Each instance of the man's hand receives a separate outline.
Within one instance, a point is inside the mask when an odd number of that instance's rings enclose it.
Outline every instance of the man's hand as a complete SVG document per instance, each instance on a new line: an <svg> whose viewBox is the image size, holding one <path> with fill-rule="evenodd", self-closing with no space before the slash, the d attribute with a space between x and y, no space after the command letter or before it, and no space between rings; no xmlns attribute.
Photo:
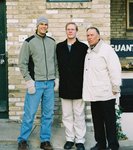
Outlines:
<svg viewBox="0 0 133 150"><path fill-rule="evenodd" d="M116 94L120 93L120 86L115 85L112 87L112 91L114 95L118 95Z"/></svg>
<svg viewBox="0 0 133 150"><path fill-rule="evenodd" d="M118 94L118 92L113 92L113 96L114 95Z"/></svg>
<svg viewBox="0 0 133 150"><path fill-rule="evenodd" d="M54 84L54 91L57 92L59 88L59 79L57 77L54 82L55 86Z"/></svg>
<svg viewBox="0 0 133 150"><path fill-rule="evenodd" d="M34 94L36 92L35 85L35 81L33 80L29 80L27 81L26 82L26 86L28 90L29 95L30 94Z"/></svg>

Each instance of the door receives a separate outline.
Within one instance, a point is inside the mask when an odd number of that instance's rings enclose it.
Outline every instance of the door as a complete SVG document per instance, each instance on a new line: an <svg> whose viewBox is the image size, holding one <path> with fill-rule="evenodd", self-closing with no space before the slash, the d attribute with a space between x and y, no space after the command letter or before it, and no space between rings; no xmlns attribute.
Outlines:
<svg viewBox="0 0 133 150"><path fill-rule="evenodd" d="M0 0L0 118L8 118L8 77L7 66L8 68L7 62L7 58L5 48L6 31L6 7L5 0Z"/></svg>

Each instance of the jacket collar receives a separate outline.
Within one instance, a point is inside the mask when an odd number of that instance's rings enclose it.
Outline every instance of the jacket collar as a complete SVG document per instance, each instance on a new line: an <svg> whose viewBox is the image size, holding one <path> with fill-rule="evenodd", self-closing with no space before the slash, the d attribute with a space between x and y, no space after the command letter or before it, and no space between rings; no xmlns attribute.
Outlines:
<svg viewBox="0 0 133 150"><path fill-rule="evenodd" d="M76 38L76 41L71 45L74 45L80 41ZM67 39L64 41L67 46Z"/></svg>
<svg viewBox="0 0 133 150"><path fill-rule="evenodd" d="M35 32L35 36L39 38L45 38L46 37L46 33L43 37L41 36L36 33Z"/></svg>
<svg viewBox="0 0 133 150"><path fill-rule="evenodd" d="M103 42L103 40L101 38L100 40L92 50L90 47L90 51L92 51L96 53L98 53Z"/></svg>

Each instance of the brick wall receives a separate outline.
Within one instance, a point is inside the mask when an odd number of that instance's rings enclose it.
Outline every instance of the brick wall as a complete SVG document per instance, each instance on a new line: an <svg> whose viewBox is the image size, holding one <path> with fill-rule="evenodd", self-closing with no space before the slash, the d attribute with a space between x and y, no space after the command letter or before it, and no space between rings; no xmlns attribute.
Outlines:
<svg viewBox="0 0 133 150"><path fill-rule="evenodd" d="M11 0L6 0L7 10L7 37L8 35L7 42L8 59L9 67L8 65L9 77L9 118L13 120L21 120L23 109L24 101L25 87L25 83L20 73L18 66L18 57L23 40L29 36L33 34L36 28L35 23L36 25L36 18L43 15L49 19L49 35L53 36L58 43L66 38L65 33L64 27L67 22L72 21L76 22L79 28L78 35L79 39L86 42L86 28L90 26L95 26L99 28L101 32L101 36L102 36L104 40L109 41L110 37L110 2L106 0L92 0L92 2L88 2L80 3L79 2L73 3L74 2L68 3L49 3L44 0ZM58 93L56 93L55 104L55 117L54 121L58 126L61 122L61 106L60 101L58 97ZM87 124L90 125L91 119L89 102L86 105L86 116ZM41 117L38 110L37 118ZM38 119L35 121L38 122Z"/></svg>
<svg viewBox="0 0 133 150"><path fill-rule="evenodd" d="M125 0L111 0L111 38L125 38L126 36L126 5Z"/></svg>
<svg viewBox="0 0 133 150"><path fill-rule="evenodd" d="M127 11L126 13L127 5L126 0L111 0L111 38L122 39L131 39L133 38L133 34L129 29L128 31L126 25L127 17Z"/></svg>

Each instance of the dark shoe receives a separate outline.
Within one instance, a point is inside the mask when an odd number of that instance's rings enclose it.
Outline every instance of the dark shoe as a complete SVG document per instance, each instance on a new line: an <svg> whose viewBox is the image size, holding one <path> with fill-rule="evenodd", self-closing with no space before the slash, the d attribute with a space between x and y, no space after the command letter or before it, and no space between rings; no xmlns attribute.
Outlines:
<svg viewBox="0 0 133 150"><path fill-rule="evenodd" d="M42 142L40 145L40 148L44 150L53 150L53 148L50 142L48 141L44 141L46 142Z"/></svg>
<svg viewBox="0 0 133 150"><path fill-rule="evenodd" d="M18 150L29 150L29 147L26 141L22 140L24 141L20 141L18 144Z"/></svg>
<svg viewBox="0 0 133 150"><path fill-rule="evenodd" d="M82 143L76 143L77 150L85 150L84 144Z"/></svg>
<svg viewBox="0 0 133 150"><path fill-rule="evenodd" d="M97 145L99 144L97 144L93 147L89 149L92 150L106 150L106 148L102 148Z"/></svg>
<svg viewBox="0 0 133 150"><path fill-rule="evenodd" d="M71 149L73 147L74 143L75 142L67 141L64 146L64 149Z"/></svg>

